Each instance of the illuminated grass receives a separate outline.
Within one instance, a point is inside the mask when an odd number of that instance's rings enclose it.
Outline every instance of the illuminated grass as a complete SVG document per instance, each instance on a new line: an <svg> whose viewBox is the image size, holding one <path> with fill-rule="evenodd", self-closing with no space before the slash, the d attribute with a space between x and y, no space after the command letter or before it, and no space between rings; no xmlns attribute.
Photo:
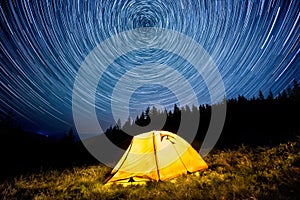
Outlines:
<svg viewBox="0 0 300 200"><path fill-rule="evenodd" d="M130 186L126 187L118 186L104 186L103 183L110 171L110 169L104 166L74 167L70 170L41 172L36 174L18 177L0 183L0 188L2 199L112 199L300 199L300 140L297 141L285 143L273 148L253 148L242 146L235 150L215 151L208 156L204 158L210 167L209 169L200 173L199 176L193 175L181 176L171 181L167 181L158 183L149 183L144 186Z"/></svg>

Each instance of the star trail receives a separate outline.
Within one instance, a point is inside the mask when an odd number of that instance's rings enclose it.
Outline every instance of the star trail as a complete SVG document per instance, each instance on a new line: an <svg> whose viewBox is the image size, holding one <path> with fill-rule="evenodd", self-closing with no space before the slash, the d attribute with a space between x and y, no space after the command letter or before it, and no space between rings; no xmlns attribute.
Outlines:
<svg viewBox="0 0 300 200"><path fill-rule="evenodd" d="M1 50L0 65L0 83L1 87L0 100L0 115L3 116L11 110L15 113L16 117L27 128L36 130L65 131L74 125L72 114L72 92L78 70L90 52L102 42L122 32L145 27L156 27L179 32L191 38L205 49L215 63L224 83L227 99L243 95L248 98L258 95L259 89L266 95L271 91L276 95L300 78L299 64L300 38L300 1L296 0L287 1L283 0L235 0L213 0L209 1L201 0L94 0L31 0L1 0L0 5L0 46ZM211 102L209 91L204 81L191 64L181 57L170 52L154 49L130 52L117 58L107 69L100 79L96 94L95 106L99 121L104 127L114 124L112 113L113 92L119 80L124 82L124 90L132 90L128 108L132 117L139 113L148 106L158 105L162 107L170 108L179 101L173 91L166 87L155 83L147 84L133 90L130 86L130 81L139 77L143 72L136 70L137 66L151 66L158 63L162 66L169 66L182 76L192 87L197 97L199 104ZM168 71L160 67L161 77L172 79ZM153 76L160 76L153 72ZM90 92L88 87L86 93Z"/></svg>

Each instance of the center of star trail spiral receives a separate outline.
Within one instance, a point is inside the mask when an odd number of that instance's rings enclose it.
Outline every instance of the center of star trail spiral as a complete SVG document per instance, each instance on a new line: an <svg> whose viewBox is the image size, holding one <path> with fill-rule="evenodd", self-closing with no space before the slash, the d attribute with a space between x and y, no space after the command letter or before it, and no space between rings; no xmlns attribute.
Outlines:
<svg viewBox="0 0 300 200"><path fill-rule="evenodd" d="M198 0L167 1L157 0L113 0L109 1L95 0L64 1L50 0L17 1L3 0L0 4L0 46L1 50L0 65L0 83L1 87L0 100L0 115L3 116L12 109L16 116L27 128L48 130L52 131L67 130L73 125L72 112L72 91L75 79L80 66L87 56L99 43L122 32L143 27L155 27L173 30L186 35L194 40L205 49L214 61L222 77L228 99L241 94L249 98L257 95L260 89L266 95L271 89L275 96L292 83L293 79L300 80L299 62L300 40L300 1L294 0L289 1L281 0L276 1L252 0L245 1L215 0L210 1ZM107 126L115 123L112 118L111 103L113 90L118 81L126 72L138 66L156 63L165 64L180 73L192 86L198 99L199 104L206 103L211 103L209 92L200 74L196 73L192 65L177 55L159 50L150 49L131 52L122 56L109 66L101 78L97 90L95 103L100 124ZM173 93L166 87L153 83L140 87L132 92L129 107L132 117L149 106L157 104L169 108L179 101Z"/></svg>

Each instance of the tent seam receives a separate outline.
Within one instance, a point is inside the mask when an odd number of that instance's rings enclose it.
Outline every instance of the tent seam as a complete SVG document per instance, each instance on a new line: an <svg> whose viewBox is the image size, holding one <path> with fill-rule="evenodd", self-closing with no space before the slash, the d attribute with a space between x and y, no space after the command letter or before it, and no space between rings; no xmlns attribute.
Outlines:
<svg viewBox="0 0 300 200"><path fill-rule="evenodd" d="M160 180L160 175L158 166L158 162L156 149L155 136L153 131L152 138L153 136L153 141L154 153L156 165L157 172L159 182Z"/></svg>

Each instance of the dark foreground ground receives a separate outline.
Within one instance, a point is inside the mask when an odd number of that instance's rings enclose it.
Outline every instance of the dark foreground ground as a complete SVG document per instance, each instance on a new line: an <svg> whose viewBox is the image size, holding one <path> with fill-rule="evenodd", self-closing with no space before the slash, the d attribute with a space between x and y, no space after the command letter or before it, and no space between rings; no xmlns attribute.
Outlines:
<svg viewBox="0 0 300 200"><path fill-rule="evenodd" d="M236 148L219 150L213 151L203 159L210 165L208 170L201 172L197 175L184 175L172 180L158 183L150 183L140 186L130 186L126 187L118 186L104 186L104 181L107 177L111 169L107 167L100 165L79 166L66 169L46 170L41 169L40 172L30 173L5 179L0 182L1 199L300 199L300 138L271 147L250 147L242 145Z"/></svg>

